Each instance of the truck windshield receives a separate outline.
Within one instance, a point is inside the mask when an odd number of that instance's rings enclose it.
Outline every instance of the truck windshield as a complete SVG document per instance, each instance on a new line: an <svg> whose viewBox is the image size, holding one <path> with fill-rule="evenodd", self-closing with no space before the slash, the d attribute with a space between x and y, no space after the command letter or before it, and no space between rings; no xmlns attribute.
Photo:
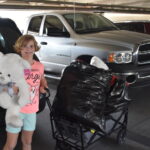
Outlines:
<svg viewBox="0 0 150 150"><path fill-rule="evenodd" d="M64 17L75 32L81 34L88 33L86 34L91 33L104 31L113 30L118 30L118 29L112 22L100 15L95 14L81 13L71 13L69 14L65 14L63 15Z"/></svg>

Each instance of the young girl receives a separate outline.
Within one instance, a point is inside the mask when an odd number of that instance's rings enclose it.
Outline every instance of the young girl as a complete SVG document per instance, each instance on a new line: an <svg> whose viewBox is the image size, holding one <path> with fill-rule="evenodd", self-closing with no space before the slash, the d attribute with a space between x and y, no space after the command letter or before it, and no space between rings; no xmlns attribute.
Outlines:
<svg viewBox="0 0 150 150"><path fill-rule="evenodd" d="M33 36L29 35L23 35L17 40L14 46L15 49L17 53L19 53L22 57L23 58L29 62L31 66L31 70L24 70L24 72L25 78L30 88L30 103L23 107L20 111L20 116L23 120L22 135L21 134L22 146L22 150L31 150L32 137L35 129L36 123L36 112L38 111L39 99L39 92L43 92L41 93L47 92L43 89L47 86L48 88L47 83L44 77L44 65L39 62L33 59L33 56L35 52L39 50L39 48L36 41ZM6 143L3 149L4 150L13 150L15 147L17 143L19 133L21 130L21 128L16 128L7 125L6 128L7 134L7 138Z"/></svg>

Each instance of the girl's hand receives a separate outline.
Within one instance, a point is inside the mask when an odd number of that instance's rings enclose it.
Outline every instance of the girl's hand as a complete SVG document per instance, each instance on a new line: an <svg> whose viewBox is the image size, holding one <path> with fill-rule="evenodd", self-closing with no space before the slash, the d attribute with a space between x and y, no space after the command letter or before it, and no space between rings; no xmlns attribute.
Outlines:
<svg viewBox="0 0 150 150"><path fill-rule="evenodd" d="M14 94L18 94L19 90L19 88L17 86L13 85L12 87Z"/></svg>
<svg viewBox="0 0 150 150"><path fill-rule="evenodd" d="M44 76L43 76L41 80L40 87L39 91L40 89L40 93L46 93L45 87L46 88L48 88L48 85L46 80Z"/></svg>
<svg viewBox="0 0 150 150"><path fill-rule="evenodd" d="M46 92L45 88L41 86L40 89L40 93L46 93Z"/></svg>
<svg viewBox="0 0 150 150"><path fill-rule="evenodd" d="M7 88L3 88L2 91L7 92L8 89Z"/></svg>

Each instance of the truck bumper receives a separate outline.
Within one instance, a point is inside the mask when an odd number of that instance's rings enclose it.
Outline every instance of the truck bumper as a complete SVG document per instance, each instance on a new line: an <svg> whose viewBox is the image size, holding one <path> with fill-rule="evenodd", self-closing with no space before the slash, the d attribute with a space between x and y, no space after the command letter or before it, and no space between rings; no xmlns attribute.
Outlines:
<svg viewBox="0 0 150 150"><path fill-rule="evenodd" d="M145 86L150 85L150 64L146 65L136 65L138 66L131 64L125 64L121 65L115 64L108 64L109 68L113 70L112 71L116 74L123 76L128 81L133 84L131 85L137 87L141 86Z"/></svg>

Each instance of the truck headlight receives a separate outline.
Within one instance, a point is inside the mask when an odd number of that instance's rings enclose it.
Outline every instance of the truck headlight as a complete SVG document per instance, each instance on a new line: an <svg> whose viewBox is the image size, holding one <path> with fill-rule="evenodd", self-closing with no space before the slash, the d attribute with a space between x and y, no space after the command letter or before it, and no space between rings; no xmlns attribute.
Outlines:
<svg viewBox="0 0 150 150"><path fill-rule="evenodd" d="M113 63L119 63L117 64L126 63L130 63L132 60L132 53L130 52L120 52L118 53L113 53L109 54L108 58L108 62Z"/></svg>

